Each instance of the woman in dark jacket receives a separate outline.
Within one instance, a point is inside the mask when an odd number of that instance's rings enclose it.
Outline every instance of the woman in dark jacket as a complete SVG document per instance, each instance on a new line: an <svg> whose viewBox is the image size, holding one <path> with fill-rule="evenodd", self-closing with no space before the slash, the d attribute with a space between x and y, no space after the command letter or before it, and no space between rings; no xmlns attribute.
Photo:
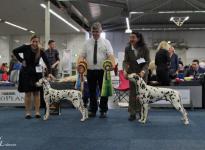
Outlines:
<svg viewBox="0 0 205 150"><path fill-rule="evenodd" d="M161 41L159 45L157 49L158 49L158 52L156 53L155 60L155 64L157 68L156 70L157 76L157 80L160 84L160 85L164 86L168 86L170 83L169 72L170 58L168 50L170 46L169 45L166 41Z"/></svg>
<svg viewBox="0 0 205 150"><path fill-rule="evenodd" d="M148 49L144 41L144 39L141 33L137 32L132 32L130 36L129 43L127 47L125 49L124 66L125 71L129 74L132 73L136 73L140 75L145 81L146 82L147 81L148 73L148 67L150 60L150 54ZM129 98L129 106L128 110L130 114L129 120L132 121L136 119L136 115L137 111L140 115L141 105L138 98L137 100L136 98L136 94L137 94L136 90L137 90L135 85L133 82L129 82L130 87Z"/></svg>
<svg viewBox="0 0 205 150"><path fill-rule="evenodd" d="M31 98L32 94L34 98L35 113L35 117L40 119L40 110L39 112L40 106L40 88L35 86L35 84L41 77L42 79L42 68L39 64L39 61L41 57L44 61L48 69L49 74L50 72L50 67L46 56L44 52L40 47L39 49L39 38L35 35L31 37L31 44L29 45L23 45L13 50L13 53L17 59L19 61L22 63L22 67L20 71L19 78L18 91L21 92L25 92L25 98L26 119L30 119L31 117L31 103L32 105ZM50 73L49 76L51 76Z"/></svg>

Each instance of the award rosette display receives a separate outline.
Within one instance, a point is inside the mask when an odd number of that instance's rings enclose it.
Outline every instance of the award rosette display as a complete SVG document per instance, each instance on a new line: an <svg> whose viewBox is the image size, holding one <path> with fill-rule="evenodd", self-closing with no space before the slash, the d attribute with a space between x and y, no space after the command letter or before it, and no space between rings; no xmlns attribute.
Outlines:
<svg viewBox="0 0 205 150"><path fill-rule="evenodd" d="M81 63L80 61L77 67L77 70L79 74L84 74L87 70L87 63L85 61L81 61Z"/></svg>
<svg viewBox="0 0 205 150"><path fill-rule="evenodd" d="M76 89L78 89L82 91L83 91L84 76L87 70L87 63L85 61L81 61L81 63L80 61L77 67L78 77L77 78L76 85Z"/></svg>
<svg viewBox="0 0 205 150"><path fill-rule="evenodd" d="M102 87L101 96L112 96L113 92L112 82L111 79L111 75L110 71L113 69L112 66L112 62L109 60L105 60L103 63L104 74L103 78L103 82Z"/></svg>

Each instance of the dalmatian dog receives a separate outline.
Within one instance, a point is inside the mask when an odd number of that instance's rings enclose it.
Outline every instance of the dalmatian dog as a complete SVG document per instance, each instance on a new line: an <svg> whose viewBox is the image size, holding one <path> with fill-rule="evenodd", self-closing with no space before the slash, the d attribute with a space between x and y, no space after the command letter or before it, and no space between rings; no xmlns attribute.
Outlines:
<svg viewBox="0 0 205 150"><path fill-rule="evenodd" d="M146 123L148 112L148 105L149 103L153 103L160 100L166 100L170 102L175 108L176 110L180 111L183 117L182 120L183 120L185 125L187 125L189 124L189 120L187 116L187 113L182 104L181 101L180 93L177 91L172 89L166 88L159 88L147 85L142 78L138 75L134 73L128 75L128 79L132 82L134 82L136 86L137 96L138 94L137 98L139 99L142 106L141 109L141 117L139 120L139 122L144 123Z"/></svg>
<svg viewBox="0 0 205 150"><path fill-rule="evenodd" d="M76 90L58 90L51 88L49 81L45 78L41 78L36 84L36 86L40 87L43 86L44 95L44 99L46 104L46 113L44 117L44 120L46 120L48 119L50 114L49 105L55 102L59 102L62 99L66 99L72 102L73 106L79 110L81 112L82 116L81 120L79 121L85 121L88 117L88 112L86 107L85 109L82 98L82 93L80 91Z"/></svg>

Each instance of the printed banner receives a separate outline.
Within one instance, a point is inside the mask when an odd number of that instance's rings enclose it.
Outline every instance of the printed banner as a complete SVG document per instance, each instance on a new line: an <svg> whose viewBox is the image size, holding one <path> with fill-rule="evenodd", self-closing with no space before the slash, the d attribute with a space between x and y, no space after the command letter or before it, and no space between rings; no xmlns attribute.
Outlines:
<svg viewBox="0 0 205 150"><path fill-rule="evenodd" d="M24 93L20 93L15 89L11 90L9 89L7 90L0 90L0 105L3 104L24 104L24 95L25 95Z"/></svg>

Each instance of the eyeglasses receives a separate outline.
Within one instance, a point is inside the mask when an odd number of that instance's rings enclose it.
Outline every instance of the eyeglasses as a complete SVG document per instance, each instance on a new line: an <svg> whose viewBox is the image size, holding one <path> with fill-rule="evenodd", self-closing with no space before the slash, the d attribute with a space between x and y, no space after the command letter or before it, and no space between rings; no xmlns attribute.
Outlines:
<svg viewBox="0 0 205 150"><path fill-rule="evenodd" d="M91 32L93 33L99 33L99 31L95 30L93 31Z"/></svg>

